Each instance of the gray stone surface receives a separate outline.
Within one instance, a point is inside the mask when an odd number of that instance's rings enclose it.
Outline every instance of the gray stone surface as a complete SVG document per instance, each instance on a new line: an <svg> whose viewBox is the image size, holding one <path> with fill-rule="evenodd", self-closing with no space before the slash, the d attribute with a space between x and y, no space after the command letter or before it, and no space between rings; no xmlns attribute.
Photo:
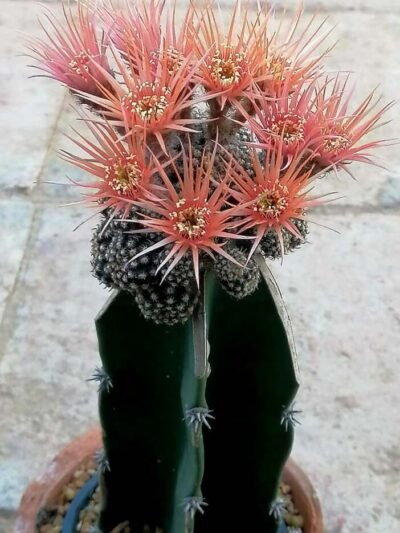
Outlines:
<svg viewBox="0 0 400 533"><path fill-rule="evenodd" d="M385 181L382 185L378 192L377 198L379 203L386 208L396 208L400 203L400 174L387 174Z"/></svg>
<svg viewBox="0 0 400 533"><path fill-rule="evenodd" d="M0 533L12 533L13 531L13 526L15 522L15 513L7 513L3 516L0 515Z"/></svg>
<svg viewBox="0 0 400 533"><path fill-rule="evenodd" d="M400 13L400 6L391 0L382 0L378 2L377 0L354 0L351 2L344 2L340 0L306 0L303 2L306 11L313 11L317 9L326 11L344 13L349 11L374 12L382 13L391 12ZM273 5L279 8L283 8L289 10L294 10L298 8L301 0L271 0L267 3L271 6ZM235 0L220 0L221 8L231 7ZM42 0L41 4L57 5L60 0ZM26 0L14 0L14 4L26 4ZM249 0L250 6L258 4L255 0ZM182 5L186 0L178 0L178 5ZM122 0L114 0L115 3Z"/></svg>
<svg viewBox="0 0 400 533"><path fill-rule="evenodd" d="M80 118L78 111L82 112L74 98L68 96L60 116L49 146L48 155L39 178L38 185L35 190L35 198L41 201L52 202L63 204L70 202L78 202L82 200L82 191L87 192L75 184L88 182L88 174L83 172L78 168L64 161L60 156L61 149L78 156L87 157L87 154L72 142L67 136L71 136L76 138L73 129L83 135L90 140L94 140L84 123Z"/></svg>
<svg viewBox="0 0 400 533"><path fill-rule="evenodd" d="M79 381L68 376L62 380L54 378L50 384L39 378L20 377L12 374L3 374L0 379L1 401L4 409L8 409L12 416L2 416L0 427L2 432L0 473L1 507L7 510L17 508L23 490L33 478L40 476L45 467L58 450L96 421L96 398L95 389L84 381L84 377Z"/></svg>
<svg viewBox="0 0 400 533"><path fill-rule="evenodd" d="M0 508L15 509L24 487L31 478L38 475L60 446L95 422L97 415L95 386L85 382L98 362L93 319L108 295L90 275L89 251L90 225L84 226L77 232L72 231L82 218L82 210L52 207L38 212L34 229L36 238L24 267L13 301L14 327L9 332L0 363L0 403L2 410L0 425Z"/></svg>
<svg viewBox="0 0 400 533"><path fill-rule="evenodd" d="M22 274L19 289L15 295L16 305L16 325L7 344L7 350L1 361L2 372L34 377L50 382L64 378L84 379L89 355L96 350L93 327L93 318L108 293L103 290L91 275L90 258L89 254L91 230L95 222L86 224L75 232L73 230L84 218L87 214L84 209L50 207L43 210L37 215L36 226L37 236ZM82 334L86 344L82 347Z"/></svg>
<svg viewBox="0 0 400 533"><path fill-rule="evenodd" d="M54 150L71 146L62 134L76 118L64 99L66 93L49 80L27 80L26 59L14 57L22 50L22 40L14 31L39 32L35 16L39 9L33 0L0 0L0 73L4 81L0 87L0 146L2 161L0 168L0 408L0 533L9 533L19 499L29 479L37 476L58 449L97 420L95 385L84 382L98 361L93 318L108 295L90 275L88 243L93 220L74 233L73 228L91 212L83 207L57 208L58 204L80 200L79 190L72 187L46 185L46 181L65 181L65 175L82 180L84 175L57 159ZM357 182L345 176L318 183L319 193L335 190L346 197L318 211L313 218L322 225L341 231L340 235L315 225L310 236L311 243L285 259L282 267L274 265L292 318L297 341L303 382L297 404L303 411L302 424L297 431L294 455L310 475L320 495L326 519L326 533L390 533L400 531L400 475L399 360L397 350L400 338L399 214L400 161L397 146L380 151L387 169L352 166ZM328 25L338 24L334 35L341 40L326 60L329 68L355 70L359 82L355 92L356 99L380 83L384 103L398 97L400 82L399 52L400 4L382 0L356 0L349 5L337 0L309 0L305 5L310 12L319 4L323 15L331 14ZM383 138L400 137L397 107L391 111L393 122L382 129ZM288 0L284 6L291 8L294 0ZM61 2L49 0L57 8Z"/></svg>
<svg viewBox="0 0 400 533"><path fill-rule="evenodd" d="M398 343L400 339L400 276L396 264L400 254L400 242L397 231L400 221L399 215L356 215L348 214L315 217L319 222L341 232L336 234L322 227L311 227L310 243L284 259L283 265L274 268L291 316L298 348L302 383L296 406L304 411L296 435L294 456L306 469L318 489L323 505L328 532L392 532L400 529L399 501L400 493L400 413L396 406L400 403Z"/></svg>
<svg viewBox="0 0 400 533"><path fill-rule="evenodd" d="M26 79L30 76L39 72L27 68L27 64L32 62L28 57L17 57L26 52L24 47L26 40L22 32L29 32L31 36L37 34L39 27L36 20L38 6L33 2L22 2L2 1L0 21L0 76L2 80L0 87L0 122L2 126L2 133L0 137L0 152L2 156L2 163L0 167L0 194L29 193L40 173L64 95L65 90L49 80Z"/></svg>
<svg viewBox="0 0 400 533"><path fill-rule="evenodd" d="M0 237L0 270L1 274L0 281L0 324L2 319L7 300L15 284L23 255L29 232L33 211L33 207L28 203L12 203L0 202L0 226L1 230Z"/></svg>
<svg viewBox="0 0 400 533"><path fill-rule="evenodd" d="M314 11L318 9L323 12L334 12L337 17L343 16L349 12L363 12L386 13L400 13L400 6L398 3L391 0L383 0L379 1L375 0L353 0L348 2L341 0L305 0L303 3L307 11ZM300 4L299 0L273 0L268 3L274 6L290 10L296 10ZM225 2L229 5L230 2Z"/></svg>

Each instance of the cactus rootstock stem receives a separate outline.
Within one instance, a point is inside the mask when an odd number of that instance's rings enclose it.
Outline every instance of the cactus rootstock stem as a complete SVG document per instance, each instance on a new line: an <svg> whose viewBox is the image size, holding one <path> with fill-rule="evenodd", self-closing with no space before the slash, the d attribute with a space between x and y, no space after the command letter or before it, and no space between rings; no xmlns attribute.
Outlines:
<svg viewBox="0 0 400 533"><path fill-rule="evenodd" d="M271 284L263 258L256 256L262 276L256 291L239 301L223 289L214 271L201 272L200 295L191 321L172 327L157 325L143 317L129 294L122 292L115 293L96 319L100 352L104 369L96 369L94 381L105 384L100 391L100 409L107 463L102 464L102 506L99 527L105 533L124 520L130 520L132 531L140 533L145 525L162 528L167 533L214 533L224 519L229 530L275 531L275 519L268 514L270 504L275 498L281 470L290 449L297 411L292 402L298 386L295 355L292 345L290 332L279 290ZM231 516L225 512L231 504L231 490L241 503ZM127 478L133 481L129 495L121 489Z"/></svg>
<svg viewBox="0 0 400 533"><path fill-rule="evenodd" d="M203 425L209 426L207 419L212 416L208 407L205 396L208 373L208 353L207 326L205 310L205 271L200 274L199 286L200 296L192 317L193 337L195 383L197 388L195 396L196 405L191 406L186 413L186 421L190 428L192 435L192 443L195 449L195 456L197 464L198 477L192 493L185 500L186 523L191 529L193 526L194 517L197 511L203 512L201 505L206 505L201 492L201 486L205 467L204 460Z"/></svg>
<svg viewBox="0 0 400 533"><path fill-rule="evenodd" d="M205 315L205 296L204 292L205 284L205 274L203 271L200 276L200 284L199 282L200 296L192 317L195 364L195 374L197 379L202 379L207 375L208 355L208 350L207 331Z"/></svg>

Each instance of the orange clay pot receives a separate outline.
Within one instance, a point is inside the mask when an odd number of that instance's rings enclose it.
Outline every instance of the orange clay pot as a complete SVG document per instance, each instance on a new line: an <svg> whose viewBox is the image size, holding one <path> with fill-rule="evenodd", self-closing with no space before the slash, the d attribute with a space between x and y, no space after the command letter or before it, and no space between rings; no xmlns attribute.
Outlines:
<svg viewBox="0 0 400 533"><path fill-rule="evenodd" d="M37 516L41 509L55 504L62 489L70 480L74 473L85 460L93 456L96 450L102 447L100 427L95 427L73 441L64 448L60 452L49 465L42 477L28 486L22 498L15 527L15 533L37 533L35 525ZM289 458L283 473L283 482L291 486L294 502L305 521L304 533L324 533L321 508L317 495L305 473L293 460Z"/></svg>

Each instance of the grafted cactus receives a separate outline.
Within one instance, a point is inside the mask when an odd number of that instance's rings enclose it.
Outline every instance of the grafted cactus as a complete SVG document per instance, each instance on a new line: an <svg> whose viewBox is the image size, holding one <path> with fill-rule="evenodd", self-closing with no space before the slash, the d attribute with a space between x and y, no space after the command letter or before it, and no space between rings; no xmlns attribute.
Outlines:
<svg viewBox="0 0 400 533"><path fill-rule="evenodd" d="M370 150L383 144L382 140L363 142L363 137L376 129L389 105L377 110L372 93L355 108L350 108L347 74L323 75L322 60L328 48L327 35L314 17L302 25L300 8L286 27L283 22L273 34L268 33L273 13L260 1L255 8L237 1L226 23L217 2L210 1L198 8L192 1L178 24L175 7L162 0L132 2L119 9L114 2L77 2L77 11L64 9L64 26L50 15L47 20L54 32L47 41L33 40L31 50L46 74L68 86L76 102L85 106L79 115L88 131L71 136L80 153L61 152L62 158L93 176L92 180L72 184L85 187L86 201L99 207L100 218L92 236L92 273L114 293L96 320L102 366L92 378L99 382L100 412L104 443L101 465L102 507L98 527L105 533L127 521L133 533L149 532L178 533L230 531L282 532L283 525L277 491L282 469L291 447L297 412L293 407L298 381L291 331L282 300L267 264L298 248L308 239L308 211L324 200L312 192L316 179L347 168L352 161L371 162Z"/></svg>

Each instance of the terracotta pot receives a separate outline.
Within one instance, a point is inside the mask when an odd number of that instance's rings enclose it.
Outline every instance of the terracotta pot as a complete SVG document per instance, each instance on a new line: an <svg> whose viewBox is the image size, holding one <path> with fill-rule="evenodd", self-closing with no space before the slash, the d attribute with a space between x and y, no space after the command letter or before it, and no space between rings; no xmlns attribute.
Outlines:
<svg viewBox="0 0 400 533"><path fill-rule="evenodd" d="M31 483L26 490L22 498L15 527L15 533L36 533L35 523L37 515L42 508L55 504L62 489L69 481L82 462L93 456L96 450L102 446L100 428L95 427L63 448L50 464L41 478ZM285 467L282 480L291 487L295 504L304 518L305 524L304 533L323 533L322 513L318 498L307 476L293 460L289 459Z"/></svg>
<svg viewBox="0 0 400 533"><path fill-rule="evenodd" d="M49 465L40 479L32 482L27 488L22 498L15 527L15 533L37 533L35 526L38 513L42 508L56 504L59 495L62 489L70 480L73 474L86 459L93 456L96 450L102 447L100 427L95 427L73 441L61 450Z"/></svg>
<svg viewBox="0 0 400 533"><path fill-rule="evenodd" d="M323 533L324 531L321 506L317 495L309 479L303 470L297 465L293 459L289 458L285 466L282 478L284 483L288 484L292 488L293 499L296 506L299 510L304 519L304 529L305 533Z"/></svg>

